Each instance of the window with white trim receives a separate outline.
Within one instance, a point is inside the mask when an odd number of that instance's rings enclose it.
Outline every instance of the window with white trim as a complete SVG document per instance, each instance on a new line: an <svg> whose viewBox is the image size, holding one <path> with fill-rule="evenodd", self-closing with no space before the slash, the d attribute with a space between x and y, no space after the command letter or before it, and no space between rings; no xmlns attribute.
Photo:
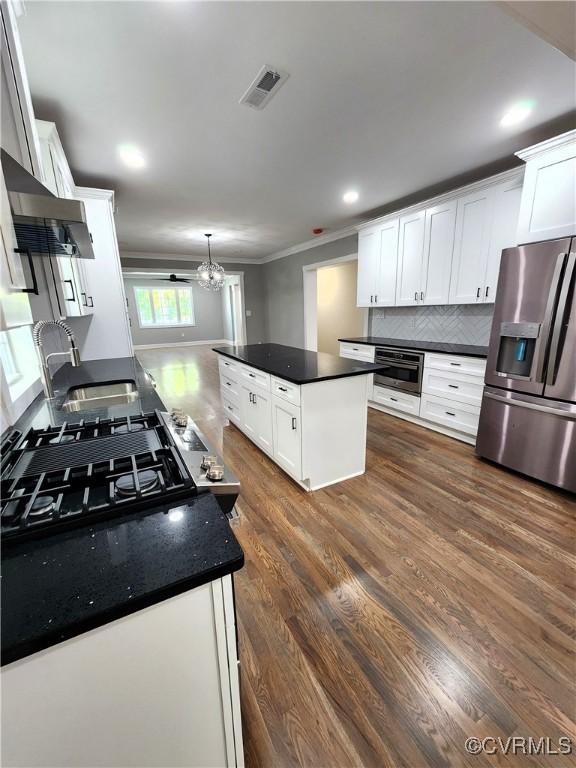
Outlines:
<svg viewBox="0 0 576 768"><path fill-rule="evenodd" d="M135 287L134 292L139 324L141 328L159 327L190 326L195 325L192 288L187 285L182 287L168 287L164 288L152 287Z"/></svg>

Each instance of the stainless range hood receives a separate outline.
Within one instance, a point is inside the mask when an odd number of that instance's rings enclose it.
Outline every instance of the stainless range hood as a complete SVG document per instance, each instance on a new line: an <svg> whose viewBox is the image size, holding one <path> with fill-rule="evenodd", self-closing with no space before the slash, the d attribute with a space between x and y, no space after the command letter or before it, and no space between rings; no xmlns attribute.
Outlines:
<svg viewBox="0 0 576 768"><path fill-rule="evenodd" d="M12 216L18 247L33 254L56 256L73 256L78 258L93 259L92 239L87 224L84 205L81 201L56 197L7 153L2 149L1 154L2 167L11 207Z"/></svg>

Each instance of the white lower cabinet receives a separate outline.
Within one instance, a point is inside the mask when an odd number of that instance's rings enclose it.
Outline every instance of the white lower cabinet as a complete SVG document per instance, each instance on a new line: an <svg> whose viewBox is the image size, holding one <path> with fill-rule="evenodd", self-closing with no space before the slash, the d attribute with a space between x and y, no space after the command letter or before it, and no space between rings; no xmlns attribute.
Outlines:
<svg viewBox="0 0 576 768"><path fill-rule="evenodd" d="M423 392L429 394L441 397L446 397L455 401L467 403L473 405L480 406L482 397L483 387L483 382L481 378L475 376L463 374L455 374L446 371L431 369L425 369L423 380Z"/></svg>
<svg viewBox="0 0 576 768"><path fill-rule="evenodd" d="M246 434L266 452L272 454L273 447L271 405L271 393L258 387L242 384L240 388L240 416L242 423L242 427Z"/></svg>
<svg viewBox="0 0 576 768"><path fill-rule="evenodd" d="M375 346L350 342L340 342L340 356L365 362L374 362L375 356Z"/></svg>
<svg viewBox="0 0 576 768"><path fill-rule="evenodd" d="M426 427L442 432L469 443L473 443L476 436L483 390L486 361L482 358L459 356L440 353L425 353L421 396L415 395L375 384L370 390L369 405L376 408L390 412Z"/></svg>
<svg viewBox="0 0 576 768"><path fill-rule="evenodd" d="M2 766L59 766L63 768L81 768L115 766L146 768L169 766L240 768L244 765L237 648L232 575L228 575L111 622L2 667Z"/></svg>
<svg viewBox="0 0 576 768"><path fill-rule="evenodd" d="M367 407L368 395L371 390L371 375L360 375L298 385L258 370L237 361L222 357L219 362L222 403L225 415L236 426L301 486L309 492L365 473Z"/></svg>
<svg viewBox="0 0 576 768"><path fill-rule="evenodd" d="M420 407L420 397L378 385L374 385L372 395L372 401L388 408L417 416L419 415Z"/></svg>
<svg viewBox="0 0 576 768"><path fill-rule="evenodd" d="M291 475L296 478L301 478L302 466L301 419L301 408L273 395L272 402L273 452L275 460Z"/></svg>
<svg viewBox="0 0 576 768"><path fill-rule="evenodd" d="M421 403L420 414L421 418L444 426L454 430L476 436L478 425L480 408L462 403L456 403L452 400L431 395L423 394L421 398Z"/></svg>

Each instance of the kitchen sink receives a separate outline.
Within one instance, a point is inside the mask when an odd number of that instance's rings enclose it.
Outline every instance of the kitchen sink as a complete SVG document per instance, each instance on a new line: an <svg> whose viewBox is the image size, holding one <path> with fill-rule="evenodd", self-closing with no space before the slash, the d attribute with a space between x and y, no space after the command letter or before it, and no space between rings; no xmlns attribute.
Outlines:
<svg viewBox="0 0 576 768"><path fill-rule="evenodd" d="M86 410L91 410L134 402L138 397L138 390L134 380L124 380L105 383L87 384L75 387L69 389L62 406L63 411L76 412Z"/></svg>

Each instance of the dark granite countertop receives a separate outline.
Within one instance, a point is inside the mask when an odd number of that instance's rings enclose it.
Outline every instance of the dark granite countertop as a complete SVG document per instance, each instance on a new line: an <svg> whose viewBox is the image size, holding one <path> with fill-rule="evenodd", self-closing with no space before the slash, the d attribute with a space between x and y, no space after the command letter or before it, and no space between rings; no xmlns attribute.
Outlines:
<svg viewBox="0 0 576 768"><path fill-rule="evenodd" d="M156 392L152 379L142 367L135 357L83 361L79 367L74 367L68 362L56 372L53 381L56 398L49 402L42 393L37 397L15 424L15 428L24 431L32 427L41 428L49 424L59 425L65 422L77 422L83 419L87 421L98 417L107 418L129 415L134 415L159 409L165 409L164 404ZM115 405L72 413L65 412L61 407L69 388L89 384L118 381L134 380L138 389L138 398L132 403Z"/></svg>
<svg viewBox="0 0 576 768"><path fill-rule="evenodd" d="M374 373L381 369L380 365L360 362L330 354L314 352L298 348L276 344L267 343L242 346L225 346L213 348L215 352L240 361L257 369L299 385L359 375Z"/></svg>
<svg viewBox="0 0 576 768"><path fill-rule="evenodd" d="M7 664L92 629L237 570L243 566L243 552L212 494L206 493L190 500L160 507L150 514L140 513L14 545L4 551L2 559L2 664Z"/></svg>
<svg viewBox="0 0 576 768"><path fill-rule="evenodd" d="M2 664L9 663L240 569L244 563L243 552L213 494L205 493L168 504L156 504L150 512L138 512L36 539L4 546L2 553L2 629L1 638ZM42 396L36 399L16 424L19 429L100 417L129 415L164 407L145 372L134 358L85 362L80 368L63 367L57 374L54 385L61 391L57 400L49 406ZM126 378L135 379L141 396L134 403L67 415L57 407L69 387L90 382L122 380Z"/></svg>
<svg viewBox="0 0 576 768"><path fill-rule="evenodd" d="M420 341L368 336L370 337L339 338L340 342L368 345L373 346L386 346L423 351L444 353L465 356L486 358L488 354L488 347L484 346L460 344L444 342Z"/></svg>

